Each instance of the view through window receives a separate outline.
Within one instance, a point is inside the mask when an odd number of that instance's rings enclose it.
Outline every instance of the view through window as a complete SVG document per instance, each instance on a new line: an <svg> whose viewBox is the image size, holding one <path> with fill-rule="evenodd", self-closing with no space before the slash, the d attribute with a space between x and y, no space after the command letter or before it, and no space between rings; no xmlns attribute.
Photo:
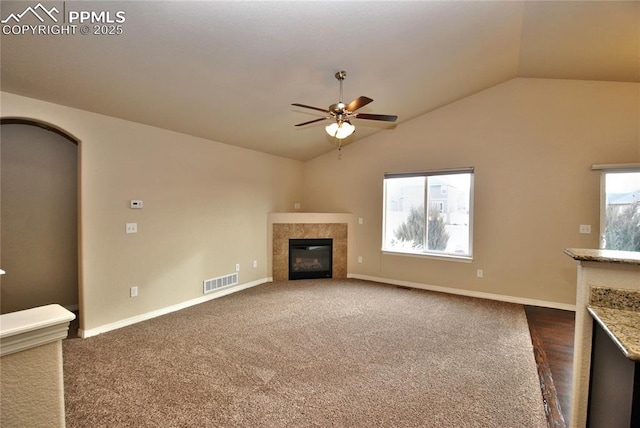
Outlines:
<svg viewBox="0 0 640 428"><path fill-rule="evenodd" d="M385 174L384 186L383 251L416 254L470 258L472 254L472 211L473 169L467 168L461 170L398 174Z"/></svg>
<svg viewBox="0 0 640 428"><path fill-rule="evenodd" d="M604 249L631 251L640 251L640 167L636 170L614 171L603 171L603 194L601 212L601 232L600 247Z"/></svg>

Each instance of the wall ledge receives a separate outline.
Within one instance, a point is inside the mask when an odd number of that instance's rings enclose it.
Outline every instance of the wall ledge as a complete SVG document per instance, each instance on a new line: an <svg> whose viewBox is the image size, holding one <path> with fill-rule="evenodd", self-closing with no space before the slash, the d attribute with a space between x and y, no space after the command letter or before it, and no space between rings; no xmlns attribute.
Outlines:
<svg viewBox="0 0 640 428"><path fill-rule="evenodd" d="M277 223L350 223L353 219L353 213L322 213L300 212L288 212L284 213L268 213L268 220L270 224Z"/></svg>
<svg viewBox="0 0 640 428"><path fill-rule="evenodd" d="M61 340L67 338L69 322L75 319L75 315L58 304L52 304L44 306L0 315L0 357Z"/></svg>

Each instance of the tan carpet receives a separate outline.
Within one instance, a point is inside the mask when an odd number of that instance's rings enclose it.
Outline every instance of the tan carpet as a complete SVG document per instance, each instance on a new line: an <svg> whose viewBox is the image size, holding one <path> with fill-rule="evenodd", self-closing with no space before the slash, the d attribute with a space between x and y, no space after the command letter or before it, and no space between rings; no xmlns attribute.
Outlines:
<svg viewBox="0 0 640 428"><path fill-rule="evenodd" d="M498 427L547 427L525 311L521 305L474 299L355 280L304 280L267 284L122 329L86 339L72 339L63 341L67 427Z"/></svg>

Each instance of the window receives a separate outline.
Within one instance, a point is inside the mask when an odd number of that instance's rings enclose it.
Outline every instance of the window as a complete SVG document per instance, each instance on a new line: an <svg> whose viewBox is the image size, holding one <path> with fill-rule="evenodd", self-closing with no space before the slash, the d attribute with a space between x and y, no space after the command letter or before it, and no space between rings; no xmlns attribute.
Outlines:
<svg viewBox="0 0 640 428"><path fill-rule="evenodd" d="M473 167L460 169L431 171L414 173L387 173L384 180L383 235L382 251L386 252L433 256L472 259L472 229Z"/></svg>
<svg viewBox="0 0 640 428"><path fill-rule="evenodd" d="M601 198L600 241L600 248L613 250L636 251L640 252L640 167L618 167L610 166L602 171ZM601 169L595 166L594 169Z"/></svg>

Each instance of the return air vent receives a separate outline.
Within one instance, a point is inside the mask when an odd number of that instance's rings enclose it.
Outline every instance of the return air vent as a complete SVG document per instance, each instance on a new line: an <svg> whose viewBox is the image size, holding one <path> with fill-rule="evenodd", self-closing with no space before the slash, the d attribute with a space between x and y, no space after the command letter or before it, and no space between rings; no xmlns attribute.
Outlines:
<svg viewBox="0 0 640 428"><path fill-rule="evenodd" d="M232 273L232 274L210 279L204 281L204 294L223 288L229 286L238 284L238 273Z"/></svg>

